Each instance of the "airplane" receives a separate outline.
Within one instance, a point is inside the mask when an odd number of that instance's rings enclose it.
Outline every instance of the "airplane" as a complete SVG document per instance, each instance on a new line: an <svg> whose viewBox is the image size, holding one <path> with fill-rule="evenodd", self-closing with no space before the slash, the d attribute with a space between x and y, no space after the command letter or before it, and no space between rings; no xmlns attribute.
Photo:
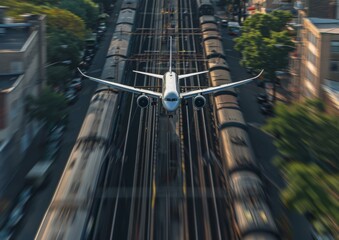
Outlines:
<svg viewBox="0 0 339 240"><path fill-rule="evenodd" d="M157 78L162 80L162 92L157 92L150 90L138 88L131 86L123 84L112 82L106 80L100 79L86 75L78 68L78 71L85 77L91 80L108 86L118 90L121 90L141 95L137 99L137 103L139 107L144 108L148 106L150 101L149 98L154 98L161 99L163 107L169 112L175 112L179 106L182 99L194 98L193 103L196 109L200 109L205 106L206 100L203 95L207 94L214 93L224 90L228 88L232 88L238 86L248 83L259 77L263 73L263 69L257 76L237 82L225 84L213 87L185 92L180 92L179 87L179 80L190 77L206 73L209 71L204 71L180 75L177 75L172 69L172 37L170 37L170 58L169 71L163 75L133 70L133 72Z"/></svg>

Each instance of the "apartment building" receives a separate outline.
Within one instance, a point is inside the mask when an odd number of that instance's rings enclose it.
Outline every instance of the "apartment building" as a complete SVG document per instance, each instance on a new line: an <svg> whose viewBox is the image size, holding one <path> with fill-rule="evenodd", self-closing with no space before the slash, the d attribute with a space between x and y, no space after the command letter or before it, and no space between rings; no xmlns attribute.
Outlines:
<svg viewBox="0 0 339 240"><path fill-rule="evenodd" d="M38 123L28 118L26 107L26 97L29 95L38 96L45 79L45 71L44 66L46 59L45 17L40 15L31 15L29 14L21 16L22 21L18 22L5 17L7 7L0 6L0 197L3 188L10 179L16 167L23 159L24 154L32 140L40 128Z"/></svg>
<svg viewBox="0 0 339 240"><path fill-rule="evenodd" d="M317 18L305 18L303 22L303 27L301 39L302 52L300 66L300 94L302 98L314 98L316 97L324 100L327 105L335 110L339 110L339 20L335 19Z"/></svg>

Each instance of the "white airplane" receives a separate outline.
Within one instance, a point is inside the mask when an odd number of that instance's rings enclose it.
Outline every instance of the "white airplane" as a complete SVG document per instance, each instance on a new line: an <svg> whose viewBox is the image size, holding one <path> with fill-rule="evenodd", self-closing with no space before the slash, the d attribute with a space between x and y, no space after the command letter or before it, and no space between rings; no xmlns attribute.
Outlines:
<svg viewBox="0 0 339 240"><path fill-rule="evenodd" d="M116 89L141 95L137 99L137 103L139 107L144 108L148 106L150 101L149 98L154 98L161 99L164 108L169 112L174 112L179 106L181 99L186 99L194 97L193 103L196 108L201 108L206 104L206 99L202 95L213 93L248 83L257 78L262 74L263 70L256 76L251 78L236 82L213 87L185 92L180 93L179 86L179 80L185 78L190 77L201 74L207 73L209 71L204 71L192 73L188 74L178 75L172 70L172 36L170 39L170 60L169 71L162 75L152 73L137 71L133 70L134 72L145 75L157 78L162 80L162 92L157 92L149 90L133 87L131 86L113 82L92 77L85 74L78 68L79 72L85 77L89 78L89 79Z"/></svg>

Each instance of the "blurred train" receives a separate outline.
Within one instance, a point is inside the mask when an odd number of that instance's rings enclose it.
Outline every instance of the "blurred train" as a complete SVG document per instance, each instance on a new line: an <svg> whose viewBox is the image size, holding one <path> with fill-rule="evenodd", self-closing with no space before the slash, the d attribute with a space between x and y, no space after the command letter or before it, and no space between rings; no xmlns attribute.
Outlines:
<svg viewBox="0 0 339 240"><path fill-rule="evenodd" d="M97 183L101 166L109 149L110 141L113 125L113 115L116 107L117 97L117 91L99 85L91 100L89 107L79 134L71 153L55 193L46 212L35 239L40 240L70 239L74 240L79 239L86 239L87 234L90 230L87 225ZM122 82L131 42L138 0L124 0L122 6L107 54L107 58L101 76L102 79L113 80L117 82Z"/></svg>
<svg viewBox="0 0 339 240"><path fill-rule="evenodd" d="M213 15L214 13L214 8L211 2L211 0L196 0L197 2L197 6L199 14L199 16L208 15Z"/></svg>
<svg viewBox="0 0 339 240"><path fill-rule="evenodd" d="M231 193L231 208L233 211L233 225L238 239L253 239L270 240L279 239L279 232L268 205L262 181L260 177L260 172L256 162L254 153L248 135L246 123L241 112L237 98L237 92L233 89L214 94L214 109L218 127L218 134L220 142L220 149L226 162L228 180ZM221 38L216 20L212 14L205 14L200 17L200 25L202 33L202 38L205 55L208 60L208 68L210 72L210 86L216 86L232 82L229 69L224 52ZM201 3L200 12L210 13L207 9L208 0L196 0ZM202 6L202 2L207 5Z"/></svg>

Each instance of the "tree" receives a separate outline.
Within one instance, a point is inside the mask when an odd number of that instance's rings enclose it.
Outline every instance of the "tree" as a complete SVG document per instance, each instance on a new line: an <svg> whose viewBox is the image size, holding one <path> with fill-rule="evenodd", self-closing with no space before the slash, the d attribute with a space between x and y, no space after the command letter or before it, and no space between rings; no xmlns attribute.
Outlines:
<svg viewBox="0 0 339 240"><path fill-rule="evenodd" d="M313 163L309 164L294 162L292 163L288 164L284 170L285 177L287 180L287 186L281 193L283 201L288 208L293 209L302 214L311 215L313 219L322 222L335 235L339 230L338 226L339 218L339 203L338 199L339 193L338 189L339 183L339 174L329 174Z"/></svg>
<svg viewBox="0 0 339 240"><path fill-rule="evenodd" d="M10 16L17 17L21 14L29 13L38 14L45 14L47 17L47 29L48 33L55 32L55 31L59 32L61 31L65 33L68 37L73 38L73 37L79 41L83 41L86 34L86 31L84 21L79 17L67 10L60 9L56 7L52 6L38 6L30 3L13 0L0 0L0 4L6 6L10 7L7 13Z"/></svg>
<svg viewBox="0 0 339 240"><path fill-rule="evenodd" d="M254 69L264 69L266 78L270 79L274 84L274 101L275 99L275 87L276 77L275 72L280 69L286 68L288 64L288 53L294 49L290 47L278 47L281 46L293 46L287 31L285 29L286 23L291 19L291 15L283 11L275 11L271 14L255 14L244 21L244 25L242 29L242 35L235 40L236 42L235 49L242 53L241 65Z"/></svg>
<svg viewBox="0 0 339 240"><path fill-rule="evenodd" d="M63 89L65 88L67 84L67 80L69 80L71 76L72 73L69 67L64 65L55 65L47 68L47 81L49 86Z"/></svg>
<svg viewBox="0 0 339 240"><path fill-rule="evenodd" d="M66 9L74 14L78 16L85 21L87 27L92 27L92 28L96 26L97 20L99 13L99 9L97 4L90 0L61 0L59 7L63 9Z"/></svg>
<svg viewBox="0 0 339 240"><path fill-rule="evenodd" d="M263 129L265 131L277 137L274 142L278 149L279 153L288 159L306 163L311 162L317 162L323 167L328 170L338 170L339 164L339 157L337 151L339 144L339 121L337 117L326 114L322 103L318 100L306 100L305 102L299 103L295 103L289 106L282 104L277 104L275 111L275 117L269 119Z"/></svg>
<svg viewBox="0 0 339 240"><path fill-rule="evenodd" d="M27 99L28 113L30 117L44 122L48 125L52 126L62 120L67 113L66 109L67 105L65 98L60 94L53 91L49 88L47 88L42 91L41 95L35 98L30 95Z"/></svg>
<svg viewBox="0 0 339 240"><path fill-rule="evenodd" d="M47 58L49 63L65 61L66 60L70 60L71 62L70 67L76 67L79 62L80 58L80 51L83 45L83 42L77 41L78 40L74 37L68 36L65 32L59 31L60 32L55 31L55 32L50 33L48 38L47 41Z"/></svg>

